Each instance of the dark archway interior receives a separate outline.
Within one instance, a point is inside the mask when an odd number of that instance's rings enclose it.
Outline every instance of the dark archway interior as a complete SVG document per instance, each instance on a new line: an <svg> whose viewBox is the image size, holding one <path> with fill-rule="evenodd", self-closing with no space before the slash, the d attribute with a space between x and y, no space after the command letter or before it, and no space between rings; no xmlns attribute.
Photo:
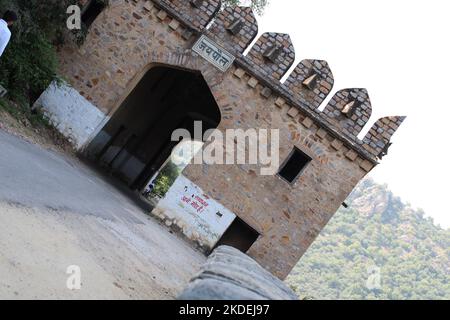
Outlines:
<svg viewBox="0 0 450 320"><path fill-rule="evenodd" d="M82 12L82 16L81 18L86 28L89 28L95 20L101 13L105 8L106 6L105 2L101 0L90 0L85 6Z"/></svg>
<svg viewBox="0 0 450 320"><path fill-rule="evenodd" d="M222 236L218 243L216 244L216 248L220 246L225 245L233 247L245 253L248 251L257 240L260 234L255 230L238 217L236 218L227 230Z"/></svg>
<svg viewBox="0 0 450 320"><path fill-rule="evenodd" d="M167 67L158 66L149 70L122 104L118 110L93 141L87 151L88 156L128 185L133 190L142 189L148 181L167 160L178 141L171 141L172 132L180 127L188 130L194 138L194 121L202 121L203 132L217 127L221 119L220 110L207 84L200 73L191 72Z"/></svg>

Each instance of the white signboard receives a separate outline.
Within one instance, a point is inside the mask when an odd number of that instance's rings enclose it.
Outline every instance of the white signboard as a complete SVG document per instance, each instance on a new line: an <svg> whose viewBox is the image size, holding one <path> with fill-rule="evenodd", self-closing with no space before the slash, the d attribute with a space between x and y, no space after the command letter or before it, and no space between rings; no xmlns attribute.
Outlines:
<svg viewBox="0 0 450 320"><path fill-rule="evenodd" d="M237 216L204 193L202 189L197 186L181 174L164 198L160 201L154 212L159 216L164 216L164 218L172 221L178 226L189 239L200 243L206 248L213 249L222 236Z"/></svg>
<svg viewBox="0 0 450 320"><path fill-rule="evenodd" d="M197 53L209 62L222 71L226 72L234 62L235 58L232 54L229 53L225 50L220 47L214 42L208 38L203 34L198 41L194 44L193 51Z"/></svg>

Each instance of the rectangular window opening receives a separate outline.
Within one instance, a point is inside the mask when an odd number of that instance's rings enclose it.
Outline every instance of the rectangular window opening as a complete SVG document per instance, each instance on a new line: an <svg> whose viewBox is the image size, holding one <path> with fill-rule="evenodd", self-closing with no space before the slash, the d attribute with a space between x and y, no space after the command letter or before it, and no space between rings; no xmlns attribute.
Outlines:
<svg viewBox="0 0 450 320"><path fill-rule="evenodd" d="M289 183L294 183L304 169L312 159L312 158L307 155L297 148L295 148L291 153L289 157L286 161L282 166L278 174Z"/></svg>

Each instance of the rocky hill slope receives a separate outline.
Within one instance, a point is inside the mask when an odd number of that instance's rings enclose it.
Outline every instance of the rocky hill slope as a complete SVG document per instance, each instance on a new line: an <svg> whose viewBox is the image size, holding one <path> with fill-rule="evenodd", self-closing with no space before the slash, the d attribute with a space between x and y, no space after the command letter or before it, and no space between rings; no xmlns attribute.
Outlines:
<svg viewBox="0 0 450 320"><path fill-rule="evenodd" d="M287 282L303 298L308 297L316 299L450 299L450 231L435 225L432 219L425 217L423 210L416 210L393 195L385 185L380 185L369 179L360 184L347 201L350 206L347 210L342 207L292 272Z"/></svg>

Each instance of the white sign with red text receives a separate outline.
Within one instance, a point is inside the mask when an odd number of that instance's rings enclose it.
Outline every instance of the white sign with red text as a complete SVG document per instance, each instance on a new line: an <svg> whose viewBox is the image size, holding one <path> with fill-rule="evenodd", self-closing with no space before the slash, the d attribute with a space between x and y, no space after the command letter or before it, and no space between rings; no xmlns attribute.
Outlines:
<svg viewBox="0 0 450 320"><path fill-rule="evenodd" d="M178 226L189 239L200 243L205 247L212 249L217 243L236 217L236 215L214 200L204 193L202 189L197 186L185 177L181 175L155 209L156 214L164 216L165 220L170 220Z"/></svg>

